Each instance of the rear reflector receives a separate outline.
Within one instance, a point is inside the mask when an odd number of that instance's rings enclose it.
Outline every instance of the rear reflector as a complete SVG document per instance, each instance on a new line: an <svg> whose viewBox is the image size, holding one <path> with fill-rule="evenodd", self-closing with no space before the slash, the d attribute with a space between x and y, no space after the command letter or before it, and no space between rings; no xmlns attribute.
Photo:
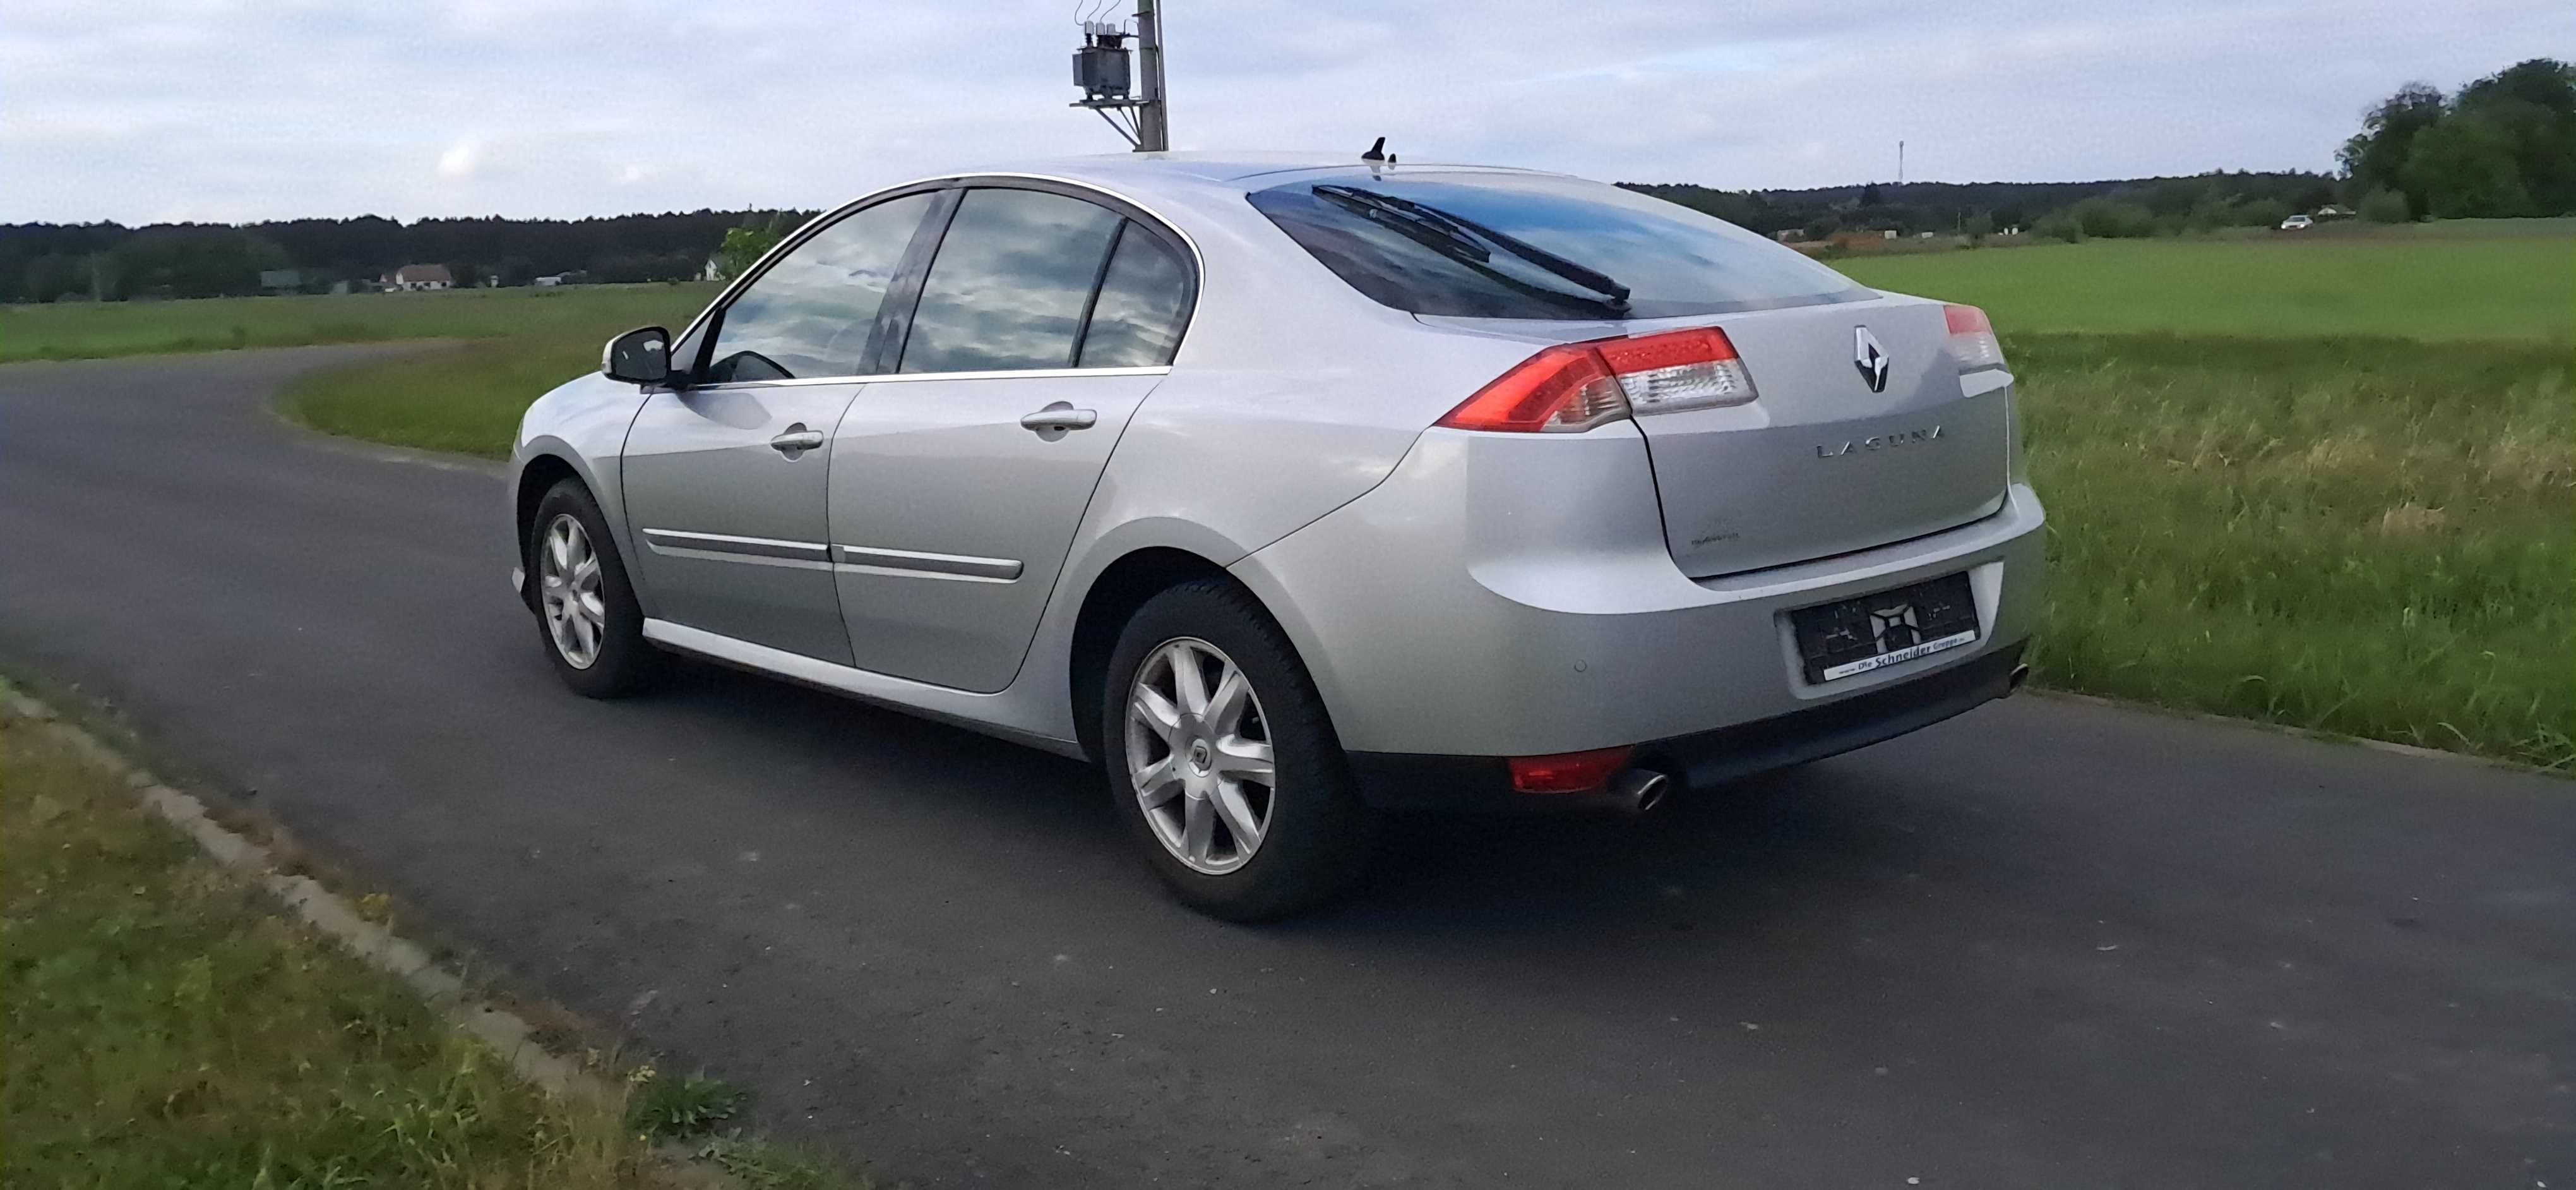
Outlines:
<svg viewBox="0 0 2576 1190"><path fill-rule="evenodd" d="M1963 372L2002 368L2005 364L1999 341L1986 314L1977 307L1953 304L1944 307L1949 335L1948 351Z"/></svg>
<svg viewBox="0 0 2576 1190"><path fill-rule="evenodd" d="M1599 340L1548 347L1481 389L1436 423L1449 428L1511 432L1579 432L1629 416L1747 403L1757 397L1751 378L1723 331L1715 328L1696 328L1645 336Z"/></svg>
<svg viewBox="0 0 2576 1190"><path fill-rule="evenodd" d="M1628 768L1635 748L1623 746L1575 753L1510 758L1508 762L1513 789L1531 793L1564 793L1592 791L1605 788L1612 777Z"/></svg>

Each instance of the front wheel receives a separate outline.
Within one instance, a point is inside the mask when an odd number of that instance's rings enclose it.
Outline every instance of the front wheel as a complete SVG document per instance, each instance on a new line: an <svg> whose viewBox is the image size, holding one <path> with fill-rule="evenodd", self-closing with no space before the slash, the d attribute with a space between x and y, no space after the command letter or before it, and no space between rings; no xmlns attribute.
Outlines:
<svg viewBox="0 0 2576 1190"><path fill-rule="evenodd" d="M1315 906L1346 890L1361 873L1374 840L1374 817L1360 801L1322 701L1283 633L1248 594L1221 579L1185 583L1151 598L1126 624L1106 671L1101 739L1113 799L1158 874L1183 902L1214 916L1235 921L1272 920Z"/></svg>
<svg viewBox="0 0 2576 1190"><path fill-rule="evenodd" d="M575 691L591 698L616 698L642 690L659 674L663 657L641 637L643 615L596 501L577 480L566 478L551 488L539 502L530 527L526 572L533 587L539 631L557 675Z"/></svg>

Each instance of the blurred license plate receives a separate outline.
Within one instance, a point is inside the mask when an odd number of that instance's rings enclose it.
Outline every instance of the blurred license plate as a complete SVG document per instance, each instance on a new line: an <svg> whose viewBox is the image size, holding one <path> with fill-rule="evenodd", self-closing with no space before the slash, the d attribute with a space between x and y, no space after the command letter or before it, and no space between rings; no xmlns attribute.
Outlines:
<svg viewBox="0 0 2576 1190"><path fill-rule="evenodd" d="M1979 621L1967 574L1959 573L1896 589L1791 612L1793 628L1807 681L1824 683L1975 643L1979 638Z"/></svg>

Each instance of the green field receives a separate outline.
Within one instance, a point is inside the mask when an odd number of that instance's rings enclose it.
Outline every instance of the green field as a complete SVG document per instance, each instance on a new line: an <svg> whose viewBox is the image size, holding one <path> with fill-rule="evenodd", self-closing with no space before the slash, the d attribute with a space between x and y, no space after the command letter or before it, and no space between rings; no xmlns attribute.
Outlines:
<svg viewBox="0 0 2576 1190"><path fill-rule="evenodd" d="M1844 259L1835 266L1873 287L1981 305L2001 332L2171 333L2269 337L2379 335L2432 340L2569 340L2576 323L2576 219L2473 221L2392 228L2351 225L2317 233L2264 233L2254 238L2123 240Z"/></svg>
<svg viewBox="0 0 2576 1190"><path fill-rule="evenodd" d="M101 358L128 355L327 343L533 335L606 337L616 331L699 309L714 295L715 284L692 283L503 289L432 292L0 306L0 360Z"/></svg>
<svg viewBox="0 0 2576 1190"><path fill-rule="evenodd" d="M2341 227L2307 238L2261 235L1949 251L1837 262L1865 284L1984 305L2003 332L2027 413L2029 467L2050 510L2053 570L2035 666L2044 685L2568 769L2576 755L2576 396L2568 380L2576 327L2576 219ZM400 309L358 338L461 334L494 311L542 311L543 317L502 319L502 337L313 373L289 388L286 409L316 427L354 436L499 458L528 399L594 366L600 341L628 325L683 322L706 297L702 286L338 299L349 320ZM138 323L167 319L170 303L129 313Z"/></svg>

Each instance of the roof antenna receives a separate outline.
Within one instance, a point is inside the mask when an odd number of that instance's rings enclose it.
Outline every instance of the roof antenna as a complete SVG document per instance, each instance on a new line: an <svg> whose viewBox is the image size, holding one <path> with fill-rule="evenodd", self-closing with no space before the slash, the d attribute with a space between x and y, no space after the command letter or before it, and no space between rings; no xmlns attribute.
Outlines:
<svg viewBox="0 0 2576 1190"><path fill-rule="evenodd" d="M1360 155L1361 160L1369 162L1383 162L1392 164L1394 159L1385 153L1386 137L1378 136L1370 148Z"/></svg>

